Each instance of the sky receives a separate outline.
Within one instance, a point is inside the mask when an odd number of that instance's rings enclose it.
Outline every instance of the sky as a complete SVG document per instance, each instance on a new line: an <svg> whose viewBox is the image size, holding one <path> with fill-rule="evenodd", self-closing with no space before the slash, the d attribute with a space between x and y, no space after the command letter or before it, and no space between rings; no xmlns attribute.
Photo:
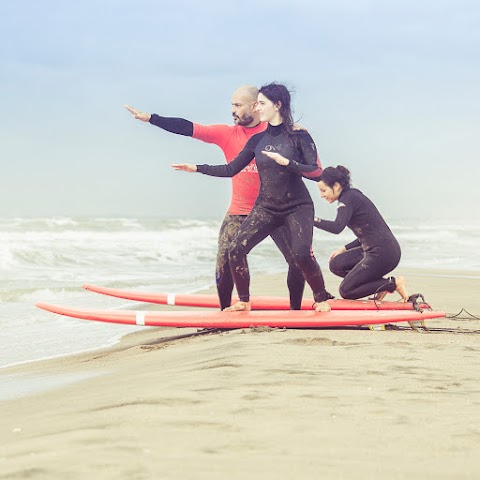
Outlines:
<svg viewBox="0 0 480 480"><path fill-rule="evenodd" d="M231 180L173 171L169 163L224 163L220 148L168 133L133 119L123 107L125 103L147 112L184 118L202 124L231 123L230 102L233 89L244 84L262 85L274 81L285 83L293 92L294 117L312 134L324 167L342 164L351 170L353 184L371 198L387 218L454 218L479 219L480 95L480 5L477 0L292 0L197 1L189 0L83 0L79 2L59 0L0 2L0 89L3 109L0 118L0 217L101 216L222 217L228 206ZM332 217L334 210L319 197L315 182L308 182L318 216Z"/></svg>

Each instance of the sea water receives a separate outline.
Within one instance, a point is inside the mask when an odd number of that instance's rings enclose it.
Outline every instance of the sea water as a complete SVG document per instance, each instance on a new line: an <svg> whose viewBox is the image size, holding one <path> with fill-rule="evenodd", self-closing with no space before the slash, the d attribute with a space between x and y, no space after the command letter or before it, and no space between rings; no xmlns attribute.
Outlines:
<svg viewBox="0 0 480 480"><path fill-rule="evenodd" d="M89 322L60 316L35 308L36 301L102 309L138 308L141 304L95 294L81 288L82 284L87 283L124 288L172 293L193 293L214 285L214 270L217 240L221 219L63 218L0 218L0 367L94 349L114 344L124 335L146 327ZM390 220L390 225L402 246L402 267L450 270L464 270L479 273L480 222L464 224L458 221ZM267 239L250 253L249 262L252 274L286 272L285 262L271 240ZM335 236L316 229L313 244L315 254L322 268L327 269L327 259L331 252L354 238L350 231Z"/></svg>

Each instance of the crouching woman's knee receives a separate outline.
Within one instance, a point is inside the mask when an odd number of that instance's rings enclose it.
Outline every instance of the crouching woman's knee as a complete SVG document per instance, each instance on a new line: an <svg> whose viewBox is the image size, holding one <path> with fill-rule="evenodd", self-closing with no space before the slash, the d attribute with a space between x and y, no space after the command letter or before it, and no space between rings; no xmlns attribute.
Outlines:
<svg viewBox="0 0 480 480"><path fill-rule="evenodd" d="M338 257L340 257L340 255L338 255L334 257L329 261L329 269L334 275L342 277L345 277L348 272L346 271L345 266L342 259Z"/></svg>
<svg viewBox="0 0 480 480"><path fill-rule="evenodd" d="M352 285L348 285L348 282L343 281L340 285L339 288L339 292L342 298L347 299L353 300L357 298L353 293Z"/></svg>

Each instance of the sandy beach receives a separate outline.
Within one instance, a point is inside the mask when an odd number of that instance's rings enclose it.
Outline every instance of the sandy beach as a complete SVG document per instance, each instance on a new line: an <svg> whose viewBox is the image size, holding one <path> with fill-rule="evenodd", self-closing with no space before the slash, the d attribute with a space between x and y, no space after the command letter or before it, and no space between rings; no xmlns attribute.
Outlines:
<svg viewBox="0 0 480 480"><path fill-rule="evenodd" d="M429 331L415 332L405 323L383 331L371 331L365 328L320 330L249 329L198 335L194 329L150 329L127 336L112 348L0 370L2 383L10 388L11 398L1 401L0 458L0 479L266 479L472 479L480 477L480 321L462 313L459 317L428 321ZM462 308L480 318L480 276L475 272L448 272L417 270L397 271L406 276L409 293L423 293L434 308L456 315ZM253 278L252 294L285 295L284 277L273 275ZM328 289L337 294L338 279L326 274ZM22 384L38 391L22 391Z"/></svg>

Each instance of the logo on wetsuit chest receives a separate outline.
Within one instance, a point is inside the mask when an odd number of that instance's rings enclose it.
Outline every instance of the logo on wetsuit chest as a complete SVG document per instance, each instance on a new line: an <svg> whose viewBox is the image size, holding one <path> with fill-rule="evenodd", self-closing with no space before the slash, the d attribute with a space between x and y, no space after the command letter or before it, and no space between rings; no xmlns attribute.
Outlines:
<svg viewBox="0 0 480 480"><path fill-rule="evenodd" d="M278 144L276 145L266 145L264 149L264 150L269 152L272 151L281 150L282 146L282 144Z"/></svg>

